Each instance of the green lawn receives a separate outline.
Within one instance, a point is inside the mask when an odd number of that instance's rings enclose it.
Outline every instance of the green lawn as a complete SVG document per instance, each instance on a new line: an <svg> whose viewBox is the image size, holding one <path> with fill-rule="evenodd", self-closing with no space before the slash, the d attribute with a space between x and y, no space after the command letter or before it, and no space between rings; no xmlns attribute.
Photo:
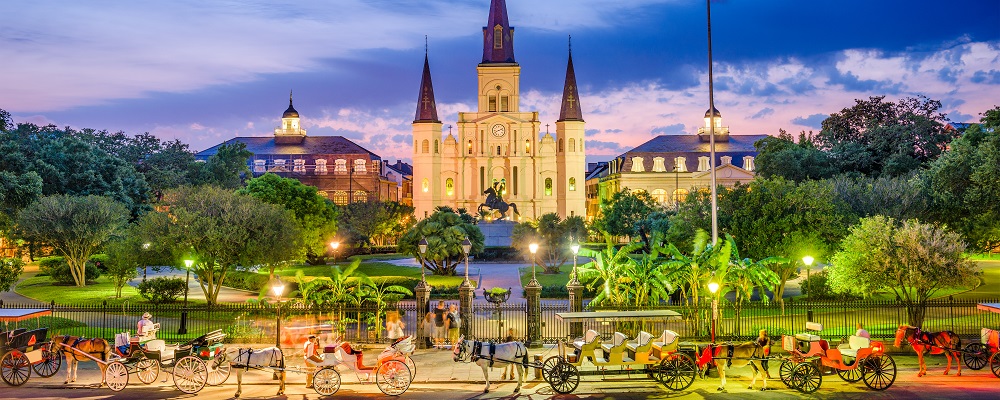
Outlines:
<svg viewBox="0 0 1000 400"><path fill-rule="evenodd" d="M106 300L109 305L116 305L128 302L132 304L139 303L145 303L146 299L142 298L136 289L127 285L122 290L121 298L115 298L115 291L113 283L105 276L99 277L94 284L89 284L83 287L57 285L47 276L29 276L19 283L15 290L19 294L40 301L48 303L54 301L58 304L74 305L79 304L94 304ZM191 300L190 304L199 305L206 304L202 301Z"/></svg>
<svg viewBox="0 0 1000 400"><path fill-rule="evenodd" d="M977 254L973 254L969 255L969 259L977 261L990 261L988 260L996 261L1000 261L1000 253L994 254L982 253Z"/></svg>
<svg viewBox="0 0 1000 400"><path fill-rule="evenodd" d="M573 268L572 264L560 266L559 274L544 274L542 267L536 267L536 278L541 286L564 286L568 283L570 274ZM520 268L520 274L522 285L526 285L532 279L532 268L529 266Z"/></svg>

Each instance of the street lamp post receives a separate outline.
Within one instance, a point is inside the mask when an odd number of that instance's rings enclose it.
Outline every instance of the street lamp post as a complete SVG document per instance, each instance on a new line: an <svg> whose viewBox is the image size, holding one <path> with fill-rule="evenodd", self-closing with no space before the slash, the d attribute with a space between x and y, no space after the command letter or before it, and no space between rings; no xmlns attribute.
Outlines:
<svg viewBox="0 0 1000 400"><path fill-rule="evenodd" d="M802 261L806 266L806 277L805 284L801 286L804 286L809 283L809 279L811 267L814 261L814 257L808 255L803 257ZM807 290L806 296L808 300L811 297L809 292Z"/></svg>
<svg viewBox="0 0 1000 400"><path fill-rule="evenodd" d="M151 246L151 243L147 242L142 245L143 253L143 264L144 268L143 273L143 282L145 282L147 278L148 263L149 261L147 253Z"/></svg>
<svg viewBox="0 0 1000 400"><path fill-rule="evenodd" d="M281 296L283 293L285 288L283 282L276 276L272 279L271 288L276 300L276 338L275 347L280 349L281 341L281 317L280 313L281 309Z"/></svg>
<svg viewBox="0 0 1000 400"><path fill-rule="evenodd" d="M340 243L336 241L335 241L330 244L333 251L333 260L335 264L337 260L337 254L339 247Z"/></svg>
<svg viewBox="0 0 1000 400"><path fill-rule="evenodd" d="M712 301L711 305L712 309L711 330L711 338L713 344L716 340L716 334L718 314L718 299L716 295L719 289L719 285L716 281L711 281L708 285L709 290L712 295Z"/></svg>
<svg viewBox="0 0 1000 400"><path fill-rule="evenodd" d="M711 199L712 245L716 245L718 240L717 199L716 162L715 139L716 109L714 105L713 59L712 51L711 18L711 9L710 4L711 0L706 0L707 10L708 56L709 99L710 105L709 109L710 119L709 129L710 139Z"/></svg>
<svg viewBox="0 0 1000 400"><path fill-rule="evenodd" d="M577 264L578 252L580 248L579 243L575 242L571 246L571 250L573 254L573 269L571 273L570 284L573 285L579 285L580 283L578 279L577 272Z"/></svg>
<svg viewBox="0 0 1000 400"><path fill-rule="evenodd" d="M469 274L469 255L472 246L471 242L467 236L461 243L461 246L464 254L465 260L465 276L463 284L468 283L469 279L468 272Z"/></svg>
<svg viewBox="0 0 1000 400"><path fill-rule="evenodd" d="M191 259L184 259L184 263L186 271L185 289L184 302L184 308L181 314L181 320L179 329L177 333L182 335L187 333L186 323L188 312L187 314L188 299L189 287L190 271L195 261Z"/></svg>
<svg viewBox="0 0 1000 400"><path fill-rule="evenodd" d="M539 285L539 284L536 278L536 266L537 262L536 255L539 245L536 243L530 243L529 246L529 250L532 255L532 278L528 285Z"/></svg>
<svg viewBox="0 0 1000 400"><path fill-rule="evenodd" d="M421 273L421 284L426 286L425 262L424 260L428 245L426 238L422 238L418 243L418 247L420 255Z"/></svg>

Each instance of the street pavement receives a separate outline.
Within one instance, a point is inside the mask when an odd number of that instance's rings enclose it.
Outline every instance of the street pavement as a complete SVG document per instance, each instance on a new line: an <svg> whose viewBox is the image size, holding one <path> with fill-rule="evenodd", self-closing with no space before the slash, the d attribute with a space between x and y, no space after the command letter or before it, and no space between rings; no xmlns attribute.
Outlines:
<svg viewBox="0 0 1000 400"><path fill-rule="evenodd" d="M728 373L728 383L725 393L717 390L720 380L715 377L699 379L688 389L680 392L670 392L651 380L635 378L630 379L623 375L585 376L574 393L562 395L556 393L543 381L531 379L533 372L528 370L525 384L518 396L512 394L516 384L510 380L498 381L502 370L496 367L490 371L491 380L490 393L483 393L482 371L476 364L454 363L450 350L419 350L413 356L417 371L413 384L401 397L434 400L467 399L773 399L973 399L1000 399L999 380L987 370L973 371L963 368L963 376L943 375L945 360L939 356L928 358L929 375L917 379L916 357L911 355L893 355L899 369L895 383L885 392L871 391L860 382L856 384L846 383L835 375L824 376L822 387L813 395L803 395L787 388L778 379L770 380L768 391L748 390L750 369L731 369ZM23 386L15 388L0 386L0 398L39 399L185 399L197 397L203 399L230 399L236 391L236 371L223 386L208 386L196 395L186 395L176 390L165 373L152 385L143 385L133 376L128 387L116 393L106 388L96 388L100 373L92 362L80 365L77 383L62 384L64 370L50 378L33 377ZM320 399L315 392L304 387L304 374L289 372L285 396L276 396L277 386L270 373L251 370L244 375L242 399ZM360 384L352 371L342 371L343 386L332 398L386 398L374 384ZM302 365L301 356L289 348L286 360L292 366ZM531 349L532 354L554 355L553 349ZM778 362L771 362L772 376L777 377ZM594 371L594 366L581 367L585 371ZM374 355L378 349L370 349L365 353Z"/></svg>

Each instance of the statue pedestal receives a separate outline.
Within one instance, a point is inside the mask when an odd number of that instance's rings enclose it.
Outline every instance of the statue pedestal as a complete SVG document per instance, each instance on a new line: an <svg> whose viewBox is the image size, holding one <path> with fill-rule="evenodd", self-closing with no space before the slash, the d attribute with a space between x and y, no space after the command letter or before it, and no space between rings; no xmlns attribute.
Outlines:
<svg viewBox="0 0 1000 400"><path fill-rule="evenodd" d="M511 237L516 223L512 221L495 221L491 222L481 221L477 225L485 237L484 246L489 247L509 247L513 244Z"/></svg>

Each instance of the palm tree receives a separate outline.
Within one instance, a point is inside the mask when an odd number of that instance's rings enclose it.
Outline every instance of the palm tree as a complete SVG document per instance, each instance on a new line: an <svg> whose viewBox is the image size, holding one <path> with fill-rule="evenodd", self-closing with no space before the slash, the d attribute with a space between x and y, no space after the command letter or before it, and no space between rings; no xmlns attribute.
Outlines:
<svg viewBox="0 0 1000 400"><path fill-rule="evenodd" d="M413 292L408 288L398 285L387 285L384 283L378 284L373 280L367 276L362 279L362 296L365 301L374 302L376 307L376 311L373 318L369 321L369 331L376 331L376 338L381 339L382 327L382 318L389 303L395 303L407 296L412 296Z"/></svg>
<svg viewBox="0 0 1000 400"><path fill-rule="evenodd" d="M698 230L693 240L693 248L690 256L684 254L672 244L667 245L667 253L673 257L664 263L663 276L666 281L678 283L685 306L685 317L690 321L693 313L695 326L701 329L700 297L699 292L713 277L715 273L728 267L733 245L731 241L722 241L717 247L709 243L708 234L703 230Z"/></svg>
<svg viewBox="0 0 1000 400"><path fill-rule="evenodd" d="M631 267L636 262L629 256L632 252L642 247L642 243L631 243L617 249L609 242L605 249L599 252L586 249L580 249L580 256L589 257L592 261L578 267L578 273L581 281L589 281L590 289L598 289L597 294L590 304L594 306L607 307L620 307L626 304L627 293L618 289L622 285L628 285L628 283L619 279L622 271Z"/></svg>
<svg viewBox="0 0 1000 400"><path fill-rule="evenodd" d="M357 271L361 261L360 259L355 259L347 267L331 266L329 274L325 277L318 277L307 281L302 272L298 271L296 275L296 281L299 286L298 291L292 293L292 296L300 297L299 302L309 305L321 307L331 305L336 307L336 319L339 329L342 333L347 323L344 312L344 306L350 304L360 304L363 292L362 287L366 279L371 280L366 275Z"/></svg>
<svg viewBox="0 0 1000 400"><path fill-rule="evenodd" d="M778 257L768 257L758 261L747 258L740 258L738 248L732 236L726 235L726 241L730 243L732 251L732 260L721 273L720 281L722 281L720 298L730 291L735 293L734 309L735 313L735 335L740 336L740 325L741 311L743 304L751 298L755 289L761 291L761 300L766 303L769 298L763 294L764 289L774 287L781 278L769 268L772 264L788 262L786 258Z"/></svg>

